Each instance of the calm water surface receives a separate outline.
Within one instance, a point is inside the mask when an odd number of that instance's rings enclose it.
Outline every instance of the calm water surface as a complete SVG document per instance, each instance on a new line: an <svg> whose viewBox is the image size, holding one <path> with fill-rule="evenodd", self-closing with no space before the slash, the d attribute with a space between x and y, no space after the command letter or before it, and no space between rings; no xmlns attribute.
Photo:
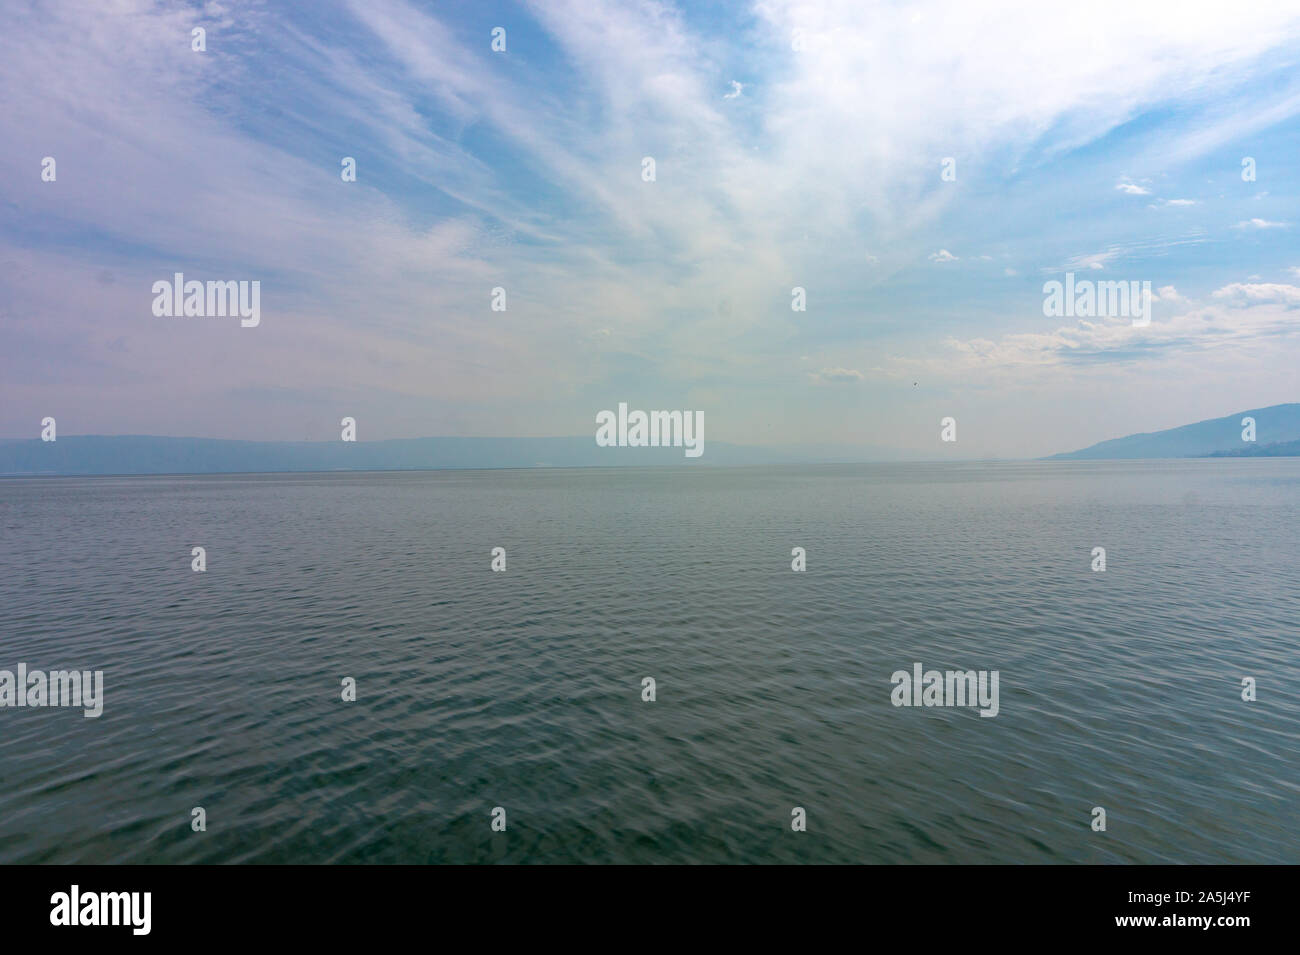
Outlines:
<svg viewBox="0 0 1300 955"><path fill-rule="evenodd" d="M1300 860L1300 539L1300 460L1199 461L636 469L0 480L0 667L103 669L106 703L99 720L70 709L0 709L0 862L893 862L1295 862ZM972 709L893 708L889 675L920 661L926 668L1000 670L1000 715L988 720ZM808 833L789 831L793 806L807 808ZM192 546L207 548L207 573L190 572ZM790 572L793 546L808 549L807 573ZM1107 808L1108 832L1090 830L1091 807ZM1258 702L1240 700L1242 677L1258 679ZM492 807L506 808L508 832L489 830ZM1092 547L1107 548L1107 572L1090 571ZM357 679L358 702L340 700L342 677ZM489 571L495 546L507 548L507 572ZM192 807L206 808L208 831L191 832ZM644 676L657 680L657 702L640 701Z"/></svg>

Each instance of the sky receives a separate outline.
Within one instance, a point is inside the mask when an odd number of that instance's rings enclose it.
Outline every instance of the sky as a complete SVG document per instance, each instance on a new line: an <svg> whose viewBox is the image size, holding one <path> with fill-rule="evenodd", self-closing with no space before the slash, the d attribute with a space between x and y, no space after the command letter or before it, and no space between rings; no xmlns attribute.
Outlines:
<svg viewBox="0 0 1300 955"><path fill-rule="evenodd" d="M147 434L268 440L338 440L343 416L355 417L358 437L594 435L597 412L618 407L703 411L708 440L785 447L804 444L932 450L951 415L961 457L1034 457L1300 398L1300 3L1288 2L912 2L446 2L180 3L137 0L18 0L0 39L0 436L34 438L51 415L60 434ZM260 324L244 328L236 317L155 316L153 283L185 279L260 282ZM1045 316L1045 282L1076 279L1151 283L1151 319ZM355 182L341 175L344 157L355 159Z"/></svg>

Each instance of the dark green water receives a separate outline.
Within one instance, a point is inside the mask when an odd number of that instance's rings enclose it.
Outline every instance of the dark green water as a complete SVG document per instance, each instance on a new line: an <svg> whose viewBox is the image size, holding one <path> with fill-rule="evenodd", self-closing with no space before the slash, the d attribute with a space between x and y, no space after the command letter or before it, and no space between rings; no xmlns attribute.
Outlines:
<svg viewBox="0 0 1300 955"><path fill-rule="evenodd" d="M0 669L103 669L106 702L98 720L73 709L0 708L0 862L1295 862L1300 855L1300 573L1300 460L709 468L0 480ZM892 707L890 675L918 661L928 668L1000 671L1000 710ZM192 546L207 548L207 572L190 571ZM490 572L491 548L507 549L507 572ZM808 832L791 832L792 807L807 809ZM807 548L807 572L790 571L793 546ZM1107 572L1090 570L1092 547L1107 548ZM1241 679L1258 679L1258 701L1242 702ZM192 807L207 810L207 832L190 830ZM1107 832L1090 829L1092 807L1107 809ZM358 701L340 700L342 678L356 678ZM492 832L490 811L504 807L508 830ZM657 680L657 701L640 699L645 676Z"/></svg>

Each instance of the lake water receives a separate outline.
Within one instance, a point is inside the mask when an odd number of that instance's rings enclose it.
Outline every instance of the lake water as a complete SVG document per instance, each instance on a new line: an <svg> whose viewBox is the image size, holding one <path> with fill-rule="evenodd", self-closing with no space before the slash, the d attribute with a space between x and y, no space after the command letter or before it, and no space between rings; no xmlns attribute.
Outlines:
<svg viewBox="0 0 1300 955"><path fill-rule="evenodd" d="M556 470L0 480L0 669L102 669L105 707L97 720L68 708L0 708L0 863L30 862L828 862L837 863L1296 862L1300 857L1300 460L1262 460ZM999 714L987 719L971 707L894 707L890 674L924 668L999 671ZM791 572L792 547L807 549L807 572ZM491 548L506 548L506 572L491 572ZM1242 701L1242 678L1258 680L1258 701ZM191 571L193 546L206 547L206 572ZM806 810L807 832L791 831L792 808ZM191 831L191 809L206 810L207 831ZM491 831L493 807L506 810L506 832ZM343 678L356 679L357 701L341 700ZM1090 569L1096 546L1106 548L1106 572ZM1106 832L1090 828L1096 806L1107 810ZM642 701L642 678L656 680L656 700Z"/></svg>

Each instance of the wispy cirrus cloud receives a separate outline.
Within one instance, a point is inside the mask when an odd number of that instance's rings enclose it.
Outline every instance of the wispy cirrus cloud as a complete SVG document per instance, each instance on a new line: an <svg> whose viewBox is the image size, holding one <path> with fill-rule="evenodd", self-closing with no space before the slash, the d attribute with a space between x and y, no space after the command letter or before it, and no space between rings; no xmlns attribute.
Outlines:
<svg viewBox="0 0 1300 955"><path fill-rule="evenodd" d="M1300 45L1300 12L1287 3L1260 3L1245 19L1202 5L1104 3L1080 11L1032 3L808 3L767 0L706 18L687 4L561 0L526 4L509 12L510 51L494 55L480 22L457 8L386 0L221 8L168 2L55 0L15 12L0 41L0 82L13 93L0 120L0 257L12 265L0 325L23 347L0 358L0 426L15 434L54 395L73 403L88 429L292 437L341 403L364 405L372 437L436 433L573 433L595 397L624 386L682 401L708 395L731 439L764 438L794 353L815 355L821 385L885 352L949 355L926 379L959 385L967 367L962 351L938 347L943 340L1002 342L1022 328L1038 293L1027 277L1053 268L1162 270L1151 279L1197 289L1176 267L1206 245L1258 245L1297 214L1278 164L1260 166L1274 192L1251 213L1223 198L1221 222L1267 223L1170 238L1104 209L1144 210L1126 194L1212 196L1188 175L1132 160L1176 140L1189 157L1300 112L1290 66ZM152 324L141 288L176 270L264 280L266 317L255 341L194 323ZM998 289L976 288L950 248L996 253ZM160 418L158 393L191 393L193 421ZM1097 176L1081 186L1070 155L1090 143ZM309 398L279 405L240 398L271 386ZM833 38L813 51L792 49L794 30ZM820 397L779 397L814 421ZM208 53L188 49L190 26L208 26ZM58 184L39 182L38 161L59 158ZM791 287L808 288L809 312L789 311ZM339 180L341 157L357 158L358 182ZM956 181L939 179L939 159L958 156ZM510 309L492 313L489 292L506 287ZM1148 115L1181 116L1180 124L1142 129ZM643 158L656 160L655 181L641 179ZM1111 156L1107 136L1135 137Z"/></svg>

